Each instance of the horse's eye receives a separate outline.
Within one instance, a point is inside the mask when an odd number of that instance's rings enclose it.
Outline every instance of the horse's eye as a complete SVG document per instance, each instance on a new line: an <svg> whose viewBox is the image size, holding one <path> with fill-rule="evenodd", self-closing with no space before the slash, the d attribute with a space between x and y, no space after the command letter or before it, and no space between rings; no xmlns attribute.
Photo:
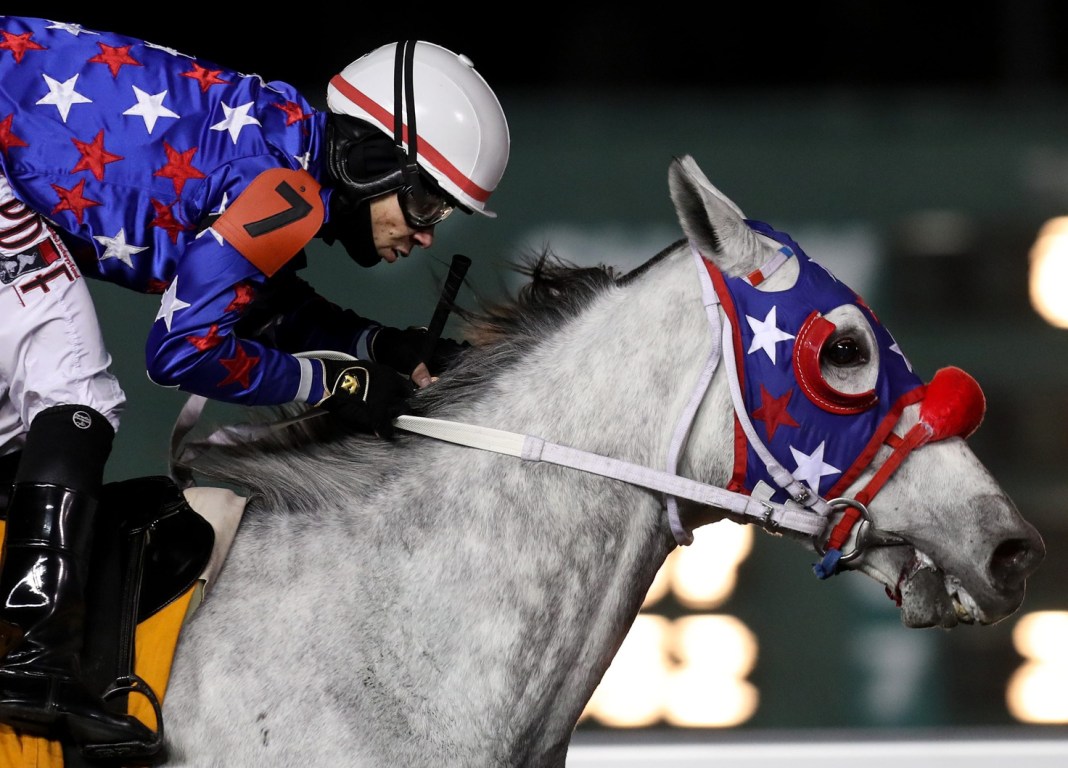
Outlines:
<svg viewBox="0 0 1068 768"><path fill-rule="evenodd" d="M798 332L794 348L794 373L807 398L824 410L837 414L859 413L873 406L879 400L874 388L878 373L872 361L878 361L878 349L867 339L862 330L840 327L817 311L813 311Z"/></svg>
<svg viewBox="0 0 1068 768"><path fill-rule="evenodd" d="M823 347L822 354L823 359L830 364L840 367L863 365L868 362L867 356L855 338L844 336L830 342Z"/></svg>

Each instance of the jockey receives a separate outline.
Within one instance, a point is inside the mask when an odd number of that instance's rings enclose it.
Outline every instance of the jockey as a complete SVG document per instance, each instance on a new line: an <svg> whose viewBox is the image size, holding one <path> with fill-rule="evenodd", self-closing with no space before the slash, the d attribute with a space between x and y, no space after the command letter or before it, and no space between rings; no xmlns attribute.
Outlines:
<svg viewBox="0 0 1068 768"><path fill-rule="evenodd" d="M259 406L301 403L320 406L348 427L387 438L413 390L429 383L462 347L445 338L434 359L423 361L426 330L387 327L321 298L297 273L306 263L305 246L315 237L341 245L360 266L391 263L433 243L436 225L456 209L493 218L486 206L507 165L510 142L507 122L496 96L467 59L426 41L387 44L357 59L329 81L326 111L316 110L292 85L245 74L141 40L42 19L0 16L0 304L0 486L8 517L0 573L0 722L81 745L126 744L132 756L155 738L137 719L113 712L81 679L85 585L98 493L126 397L114 375L83 275L162 297L145 342L147 376L156 384L230 403ZM342 361L303 353L329 349L356 358Z"/></svg>

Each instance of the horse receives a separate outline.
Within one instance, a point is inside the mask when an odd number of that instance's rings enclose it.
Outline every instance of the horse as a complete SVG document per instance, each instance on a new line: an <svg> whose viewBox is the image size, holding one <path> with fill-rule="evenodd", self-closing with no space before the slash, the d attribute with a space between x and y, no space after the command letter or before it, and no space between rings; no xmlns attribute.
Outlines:
<svg viewBox="0 0 1068 768"><path fill-rule="evenodd" d="M995 624L1016 612L1045 550L1040 537L966 443L986 408L982 390L963 370L945 367L925 384L867 304L784 234L744 215L686 154L671 160L667 182L683 236L633 270L569 265L546 249L519 268L530 279L509 299L458 312L471 345L435 383L417 392L389 441L344 431L329 420L301 413L243 438L202 445L180 465L200 478L245 490L247 507L220 574L182 632L163 705L168 768L315 766L564 766L574 728L634 621L660 566L702 526L725 519L798 543L814 553L818 578L856 571L883 584L910 628Z"/></svg>

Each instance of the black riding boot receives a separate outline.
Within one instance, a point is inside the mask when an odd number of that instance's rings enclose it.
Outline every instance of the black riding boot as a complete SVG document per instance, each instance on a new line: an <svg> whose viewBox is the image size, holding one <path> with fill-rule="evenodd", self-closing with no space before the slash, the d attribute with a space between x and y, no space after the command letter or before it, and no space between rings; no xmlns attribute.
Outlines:
<svg viewBox="0 0 1068 768"><path fill-rule="evenodd" d="M80 656L84 638L85 592L98 494L114 431L102 415L84 406L58 406L42 412L33 422L18 470L9 506L0 574L0 722L28 732L76 742L80 746L106 744L124 745L153 742L154 733L134 717L109 711L103 699L82 681Z"/></svg>

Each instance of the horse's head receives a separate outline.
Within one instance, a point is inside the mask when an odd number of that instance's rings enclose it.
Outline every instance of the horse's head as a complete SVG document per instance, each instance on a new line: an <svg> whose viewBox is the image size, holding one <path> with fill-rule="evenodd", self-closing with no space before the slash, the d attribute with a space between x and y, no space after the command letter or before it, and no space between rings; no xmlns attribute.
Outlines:
<svg viewBox="0 0 1068 768"><path fill-rule="evenodd" d="M1026 579L1044 558L1044 543L965 443L983 417L985 401L977 382L958 368L945 368L926 384L915 374L899 345L861 298L813 260L788 236L749 218L708 181L691 157L673 162L668 180L679 220L692 248L703 257L728 325L720 374L731 377L736 416L736 457L730 488L762 499L800 504L827 518L824 531L810 543L822 558L815 571L822 579L842 569L858 569L881 583L900 606L904 623L915 627L997 622L1014 612L1023 601Z"/></svg>

